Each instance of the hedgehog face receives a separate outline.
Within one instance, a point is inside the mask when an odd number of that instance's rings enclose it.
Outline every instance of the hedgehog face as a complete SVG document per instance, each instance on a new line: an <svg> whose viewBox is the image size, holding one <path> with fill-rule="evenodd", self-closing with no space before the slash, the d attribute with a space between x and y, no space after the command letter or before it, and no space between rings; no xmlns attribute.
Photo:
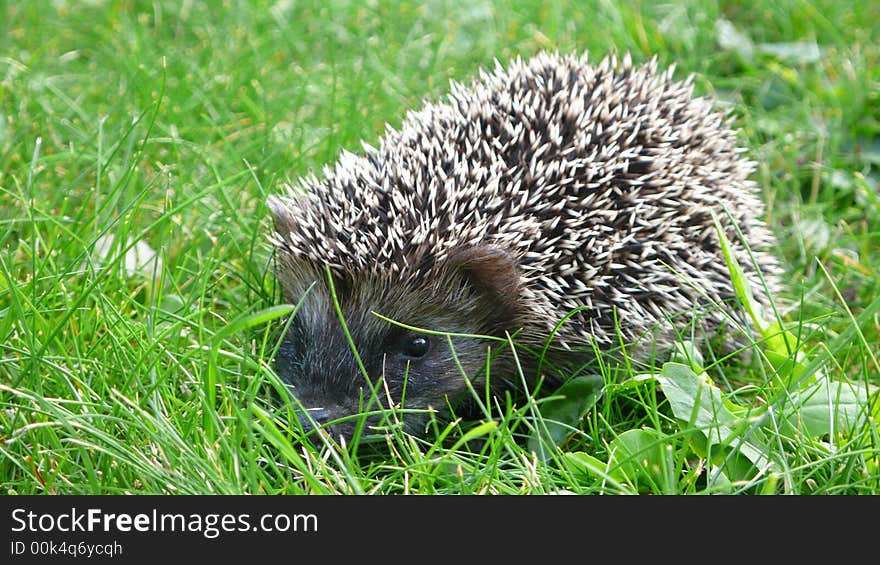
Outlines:
<svg viewBox="0 0 880 565"><path fill-rule="evenodd" d="M276 370L311 419L327 428L333 435L352 436L361 414L365 419L364 436L373 433L375 426L382 424L381 408L402 407L402 424L409 433L422 433L431 412L459 406L469 395L467 378L478 391L485 385L486 364L490 349L495 350L497 343L479 336L497 332L503 309L473 277L475 259L470 252L467 268L450 269L436 279L406 278L375 274L334 277L334 289L351 342L346 335L335 308L325 273L317 268L299 266L282 272L297 273L297 277L284 279L288 298L294 303L304 296L302 304L281 340L275 362ZM429 330L432 334L402 327L381 317L412 327ZM475 335L471 337L439 335L432 332ZM300 415L305 427L312 427L308 417ZM493 379L498 364L505 361L493 361ZM494 388L503 384L489 382Z"/></svg>

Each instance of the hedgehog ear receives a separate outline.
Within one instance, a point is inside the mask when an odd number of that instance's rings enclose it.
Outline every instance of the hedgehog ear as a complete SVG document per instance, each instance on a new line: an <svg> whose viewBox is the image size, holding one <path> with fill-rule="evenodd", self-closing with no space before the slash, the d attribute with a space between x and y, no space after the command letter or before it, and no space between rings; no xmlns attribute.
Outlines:
<svg viewBox="0 0 880 565"><path fill-rule="evenodd" d="M457 268L469 283L478 289L489 293L503 305L512 310L516 305L518 296L519 278L516 258L506 250L490 245L482 245L454 251L449 258L449 263L453 268Z"/></svg>
<svg viewBox="0 0 880 565"><path fill-rule="evenodd" d="M293 225L293 218L289 206L285 205L284 201L274 195L270 195L267 200L267 205L272 214L275 231L280 234L285 234L290 233Z"/></svg>

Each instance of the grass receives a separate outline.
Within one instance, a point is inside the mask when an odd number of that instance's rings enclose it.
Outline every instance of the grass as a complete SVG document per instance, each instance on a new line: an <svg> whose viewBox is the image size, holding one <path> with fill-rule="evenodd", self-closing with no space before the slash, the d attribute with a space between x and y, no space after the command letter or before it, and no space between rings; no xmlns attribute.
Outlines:
<svg viewBox="0 0 880 565"><path fill-rule="evenodd" d="M4 493L801 493L880 493L880 410L878 406L880 322L880 9L876 3L807 0L706 2L465 2L227 1L218 6L166 1L0 2L0 482ZM438 422L437 438L417 439L393 430L379 447L342 448L297 439L292 414L269 401L279 385L271 370L272 323L287 313L272 273L266 197L282 184L379 138L386 122L397 126L406 110L443 94L450 78L465 80L480 67L543 48L589 50L595 58L613 50L676 65L678 78L695 72L697 89L733 106L744 145L761 165L757 174L791 288L776 299L784 308L785 333L766 315L751 360L717 358L683 344L678 362L642 370L609 361L596 368L606 386L601 400L591 394L590 382L572 379L580 394L550 400L501 398L477 421Z"/></svg>

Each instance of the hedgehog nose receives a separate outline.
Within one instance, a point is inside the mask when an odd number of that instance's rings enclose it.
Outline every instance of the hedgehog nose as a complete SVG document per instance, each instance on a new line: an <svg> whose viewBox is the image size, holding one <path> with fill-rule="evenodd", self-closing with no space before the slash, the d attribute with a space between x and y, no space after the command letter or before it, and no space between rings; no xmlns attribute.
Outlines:
<svg viewBox="0 0 880 565"><path fill-rule="evenodd" d="M311 431L313 428L313 423L320 427L324 422L330 418L330 411L322 408L310 408L300 411L301 410L296 411L296 415L304 431ZM307 411L308 415L305 414Z"/></svg>
<svg viewBox="0 0 880 565"><path fill-rule="evenodd" d="M327 420L330 416L330 411L326 409L320 408L315 408L311 409L307 409L308 415L317 423L321 423Z"/></svg>

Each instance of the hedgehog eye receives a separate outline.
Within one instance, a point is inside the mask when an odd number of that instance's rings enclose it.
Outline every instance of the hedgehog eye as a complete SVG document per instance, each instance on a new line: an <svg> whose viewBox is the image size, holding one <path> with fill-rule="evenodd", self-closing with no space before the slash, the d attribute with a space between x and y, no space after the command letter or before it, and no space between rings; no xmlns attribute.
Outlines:
<svg viewBox="0 0 880 565"><path fill-rule="evenodd" d="M414 335L404 339L401 344L401 353L405 356L413 359L417 359L425 356L430 348L430 342L427 336L421 335Z"/></svg>

